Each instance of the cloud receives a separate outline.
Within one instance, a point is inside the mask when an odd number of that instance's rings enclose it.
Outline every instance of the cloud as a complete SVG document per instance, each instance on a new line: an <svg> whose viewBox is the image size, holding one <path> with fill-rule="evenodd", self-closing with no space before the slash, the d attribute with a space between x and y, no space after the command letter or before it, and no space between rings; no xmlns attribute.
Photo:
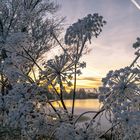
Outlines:
<svg viewBox="0 0 140 140"><path fill-rule="evenodd" d="M100 0L88 0L88 2L85 0L70 0L72 1L66 0L58 0L60 1L62 5L61 14L65 16L67 16L67 21L66 23L70 24L76 21L77 21L77 19L82 17L89 13L93 13L96 12L101 14L107 22L107 24L103 29L103 31L101 35L97 39L93 39L92 44L89 46L94 49L87 55L83 56L82 60L86 62L87 64L87 68L82 70L83 74L81 78L78 78L78 83L76 84L83 86L83 87L88 86L98 86L99 81L101 84L99 77L105 77L109 70L113 70L130 65L134 58L134 51L135 51L132 47L133 42L135 42L137 35L138 37L140 32L139 25L140 12L136 9L140 9L140 4L138 0L104 0L106 1Z"/></svg>
<svg viewBox="0 0 140 140"><path fill-rule="evenodd" d="M77 84L77 88L97 88L101 86L101 84L97 84L87 85L82 84L84 85L80 84Z"/></svg>
<svg viewBox="0 0 140 140"><path fill-rule="evenodd" d="M79 78L77 80L77 88L99 88L97 87L101 86L101 78L91 77L85 77L87 76Z"/></svg>
<svg viewBox="0 0 140 140"><path fill-rule="evenodd" d="M88 77L82 77L77 79L78 80L85 80L89 81L100 82L102 80L100 78Z"/></svg>
<svg viewBox="0 0 140 140"><path fill-rule="evenodd" d="M140 11L140 5L135 1L137 0L131 0L131 1Z"/></svg>

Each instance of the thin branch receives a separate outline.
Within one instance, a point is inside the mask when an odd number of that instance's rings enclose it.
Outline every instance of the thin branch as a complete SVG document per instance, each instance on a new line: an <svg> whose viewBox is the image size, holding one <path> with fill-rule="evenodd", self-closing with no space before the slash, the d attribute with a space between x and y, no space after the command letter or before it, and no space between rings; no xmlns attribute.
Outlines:
<svg viewBox="0 0 140 140"><path fill-rule="evenodd" d="M14 9L12 16L10 20L9 25L7 29L6 36L7 36L12 25L16 11L17 11L19 5L18 4L15 10Z"/></svg>
<svg viewBox="0 0 140 140"><path fill-rule="evenodd" d="M41 68L32 57L25 48L23 48L26 53L31 59L40 70L43 71ZM60 115L52 104L51 102L48 102L51 106L58 116L60 118L61 118ZM55 88L53 89L57 91ZM53 85L52 82L51 85ZM48 79L47 78L47 80L48 80Z"/></svg>
<svg viewBox="0 0 140 140"><path fill-rule="evenodd" d="M3 38L3 24L1 18L0 20L0 31Z"/></svg>
<svg viewBox="0 0 140 140"><path fill-rule="evenodd" d="M37 0L34 4L31 10L32 12L34 10L37 5L40 1L41 0Z"/></svg>
<svg viewBox="0 0 140 140"><path fill-rule="evenodd" d="M101 113L106 110L102 107L102 109L98 111L95 115L91 120L89 124L87 125L86 130L89 128L90 124L92 121L93 120Z"/></svg>
<svg viewBox="0 0 140 140"><path fill-rule="evenodd" d="M34 80L37 81L35 73L33 67L31 67L32 73L33 71Z"/></svg>
<svg viewBox="0 0 140 140"><path fill-rule="evenodd" d="M137 60L139 59L140 55L137 55L136 57L130 66L129 65L130 68L133 67Z"/></svg>
<svg viewBox="0 0 140 140"><path fill-rule="evenodd" d="M110 128L104 133L99 136L99 138L102 138L104 136L116 126L121 123L119 122L117 123Z"/></svg>
<svg viewBox="0 0 140 140"><path fill-rule="evenodd" d="M76 119L73 124L75 127L75 125L82 116L89 113L99 113L96 111L87 111L79 115Z"/></svg>
<svg viewBox="0 0 140 140"><path fill-rule="evenodd" d="M75 64L74 69L75 69L74 72L74 81L73 94L73 98L72 102L73 100L72 105L72 117L73 119L75 105L76 91L77 77L76 73L77 71L77 67L76 69L77 65L78 64Z"/></svg>
<svg viewBox="0 0 140 140"><path fill-rule="evenodd" d="M64 110L65 108L66 113L68 113L68 111L64 102L63 97L63 86L61 78L61 76L59 76L60 84L60 99L62 103Z"/></svg>
<svg viewBox="0 0 140 140"><path fill-rule="evenodd" d="M56 35L52 32L51 34L52 34L54 38L57 42L59 45L68 56L72 61L73 61L71 57L66 50L62 45L58 39L57 39Z"/></svg>

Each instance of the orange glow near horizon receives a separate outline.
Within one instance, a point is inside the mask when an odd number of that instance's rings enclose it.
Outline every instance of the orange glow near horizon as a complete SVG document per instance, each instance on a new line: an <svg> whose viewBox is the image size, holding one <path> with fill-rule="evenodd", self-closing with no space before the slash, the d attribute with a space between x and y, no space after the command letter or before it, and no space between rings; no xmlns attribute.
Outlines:
<svg viewBox="0 0 140 140"><path fill-rule="evenodd" d="M101 79L97 78L94 78L84 77L80 79L77 79L77 88L99 88L97 87L101 86Z"/></svg>
<svg viewBox="0 0 140 140"><path fill-rule="evenodd" d="M76 22L77 22L77 20L89 14L98 13L103 16L103 17L107 22L107 24L103 27L103 31L98 38L94 38L91 40L91 44L87 44L91 51L90 53L82 57L81 60L86 62L87 63L87 67L86 68L82 70L82 75L78 77L77 84L77 88L97 88L102 85L101 81L102 77L103 79L109 71L118 69L123 68L130 65L133 61L135 57L134 53L135 51L132 46L136 39L139 35L140 31L139 27L140 21L138 20L140 17L140 13L138 5L135 1L135 0L126 1L116 0L105 0L107 1L99 0L88 0L88 2L85 0L75 0L69 1L63 0L59 0L60 5L62 5L62 6L59 12L62 16L66 17L64 29Z"/></svg>
<svg viewBox="0 0 140 140"><path fill-rule="evenodd" d="M83 74L81 76L77 77L77 88L98 88L102 85L101 80L104 76L104 75L99 74L96 70L91 68L92 67L89 67L82 70L82 72Z"/></svg>

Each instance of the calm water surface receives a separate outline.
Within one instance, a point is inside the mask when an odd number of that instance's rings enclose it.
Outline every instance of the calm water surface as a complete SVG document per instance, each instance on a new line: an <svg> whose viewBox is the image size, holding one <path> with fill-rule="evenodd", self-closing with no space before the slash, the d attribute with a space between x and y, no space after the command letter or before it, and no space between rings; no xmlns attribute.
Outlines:
<svg viewBox="0 0 140 140"><path fill-rule="evenodd" d="M76 115L80 115L80 114L85 112L88 111L96 111L100 110L100 109L102 106L102 104L98 102L100 101L97 99L77 99L75 102L75 113ZM102 113L101 121L100 121L102 128L102 130L108 130L106 129L110 128L111 125L110 124L107 120L104 113L103 115ZM65 102L64 100L65 104L69 111L71 111L72 104L72 100L65 100ZM89 118L88 122L95 114L93 113L89 113L84 115L87 116ZM58 103L56 102L55 102L52 104L56 107L60 107L61 106L59 101ZM96 120L100 119L99 118L98 116Z"/></svg>
<svg viewBox="0 0 140 140"><path fill-rule="evenodd" d="M78 114L86 111L97 110L95 111L99 110L102 105L101 102L100 104L98 99L77 99L75 102L75 113ZM69 110L70 110L72 106L72 100L66 100L64 101L66 106ZM56 107L60 107L61 106L59 101L58 103L56 102L55 102L52 104Z"/></svg>

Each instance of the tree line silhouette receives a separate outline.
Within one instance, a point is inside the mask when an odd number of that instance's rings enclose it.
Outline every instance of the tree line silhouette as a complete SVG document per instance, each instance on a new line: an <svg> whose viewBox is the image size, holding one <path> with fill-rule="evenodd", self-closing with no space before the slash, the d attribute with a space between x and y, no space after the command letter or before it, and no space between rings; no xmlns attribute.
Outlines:
<svg viewBox="0 0 140 140"><path fill-rule="evenodd" d="M99 94L97 89L89 89L79 88L78 90L77 88L76 95L76 99L94 99L98 98L98 96ZM69 90L69 91L65 89L64 96L63 94L64 99L72 99L73 95L73 89ZM55 99L55 97L54 93L52 89L49 89L48 91L48 95L49 99Z"/></svg>

